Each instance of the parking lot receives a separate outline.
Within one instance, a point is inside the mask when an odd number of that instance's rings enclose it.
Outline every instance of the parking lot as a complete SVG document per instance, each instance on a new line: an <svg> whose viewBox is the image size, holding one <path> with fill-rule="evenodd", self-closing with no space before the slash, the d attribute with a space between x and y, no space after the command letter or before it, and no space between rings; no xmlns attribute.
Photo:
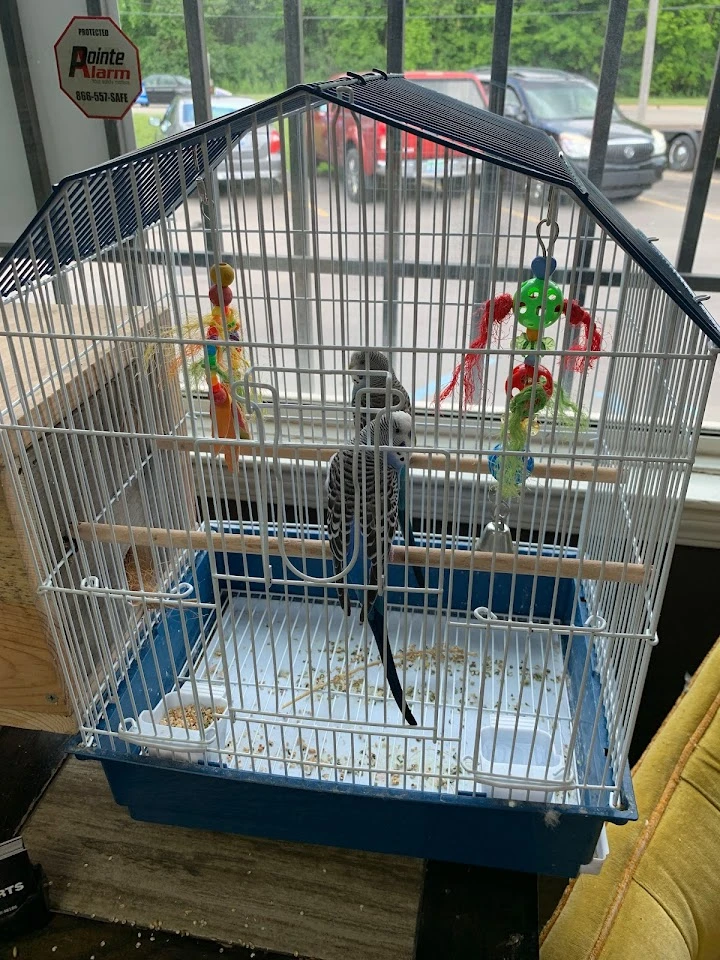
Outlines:
<svg viewBox="0 0 720 960"><path fill-rule="evenodd" d="M635 200L620 204L619 208L632 224L648 235L658 237L657 246L674 262L676 256L691 182L693 174L666 171L661 182ZM715 173L709 196L693 271L697 274L714 275L718 273L718 255L720 251L720 169ZM710 302L710 311L720 295L716 295Z"/></svg>
<svg viewBox="0 0 720 960"><path fill-rule="evenodd" d="M316 342L319 328L325 345L355 342L368 321L371 336L379 343L382 325L383 275L369 276L371 306L364 308L365 288L351 266L340 287L337 280L338 261L362 263L385 259L385 200L360 205L346 201L341 182L324 173L312 181L311 226L307 255L318 263L324 308L309 337ZM255 259L254 268L246 272L246 292L251 325L264 341L264 329L271 329L274 342L289 344L294 341L290 289L286 269L272 265L287 256L290 233L286 217L286 200L281 193L256 195L253 188L222 193L221 206L225 250L239 263L243 254ZM442 195L423 192L420 201L409 191L400 207L395 257L405 263L462 265L474 261L475 252L468 247L468 196L456 193L444 209ZM416 289L410 276L400 280L397 345L409 346L406 331L410 329L417 349L427 349L436 339L436 323L442 318L444 347L455 347L466 320L467 281L423 279ZM676 258L692 174L667 171L661 181L636 199L617 204L624 216L649 237L657 237L656 245L673 263ZM511 273L518 264L527 264L534 254L535 224L542 208L523 205L520 194L503 193L500 249L496 254L499 266L494 283L500 293L511 281ZM720 170L712 183L693 273L705 275L717 274L717 253L720 248ZM563 204L559 210L560 237L554 252L561 266L571 265L577 228L577 210ZM595 314L609 336L613 328L618 290L603 288L596 293ZM720 423L720 373L716 373L705 420ZM621 261L614 244L608 243L603 256L603 269L619 270ZM192 233L200 229L200 208L194 198L187 206ZM708 304L711 312L719 313L720 295L713 295ZM443 383L454 361L446 355L442 373ZM436 384L429 372L427 389L432 393ZM196 251L203 248L201 236L192 242ZM181 228L178 238L183 246L188 237ZM259 265L266 256L267 270ZM510 265L510 273L504 272L504 264ZM598 383L598 404L602 394Z"/></svg>

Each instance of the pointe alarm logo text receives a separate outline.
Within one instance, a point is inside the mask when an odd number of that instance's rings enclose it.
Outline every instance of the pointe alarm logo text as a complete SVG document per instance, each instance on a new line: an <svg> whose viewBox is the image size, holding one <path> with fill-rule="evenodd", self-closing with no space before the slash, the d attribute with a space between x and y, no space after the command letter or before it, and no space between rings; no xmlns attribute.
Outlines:
<svg viewBox="0 0 720 960"><path fill-rule="evenodd" d="M61 88L86 116L107 119L120 119L128 112L140 93L141 83L139 56L135 46L110 17L74 17L55 45L55 52Z"/></svg>

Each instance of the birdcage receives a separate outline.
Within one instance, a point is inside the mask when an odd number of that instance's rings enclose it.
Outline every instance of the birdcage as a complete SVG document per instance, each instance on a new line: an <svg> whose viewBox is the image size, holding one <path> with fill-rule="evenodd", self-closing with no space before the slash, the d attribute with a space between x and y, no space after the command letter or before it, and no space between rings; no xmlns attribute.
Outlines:
<svg viewBox="0 0 720 960"><path fill-rule="evenodd" d="M592 858L603 824L636 817L627 758L720 335L714 321L669 264L562 155L546 135L397 78L375 73L300 88L62 181L2 264L2 448L9 509L26 558L25 588L60 665L63 691L79 730L77 752L101 760L116 798L140 819L570 875Z"/></svg>

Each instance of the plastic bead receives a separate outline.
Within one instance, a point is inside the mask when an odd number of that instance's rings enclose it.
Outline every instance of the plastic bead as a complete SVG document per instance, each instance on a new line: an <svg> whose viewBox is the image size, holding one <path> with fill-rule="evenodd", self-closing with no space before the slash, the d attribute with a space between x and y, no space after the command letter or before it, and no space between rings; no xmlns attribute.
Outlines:
<svg viewBox="0 0 720 960"><path fill-rule="evenodd" d="M209 290L209 298L211 303L215 306L219 306L219 297L217 285L213 284ZM226 307L232 302L233 296L231 288L227 286L222 286L223 302Z"/></svg>
<svg viewBox="0 0 720 960"><path fill-rule="evenodd" d="M221 263L219 264L220 280L220 285L223 287L228 287L233 282L235 275L233 268L229 264ZM211 283L216 284L215 265L210 268L209 274Z"/></svg>
<svg viewBox="0 0 720 960"><path fill-rule="evenodd" d="M216 404L223 404L227 402L229 396L227 391L220 383L215 383L212 388L213 399Z"/></svg>
<svg viewBox="0 0 720 960"><path fill-rule="evenodd" d="M533 381L535 365L525 362L514 367L510 379L505 381L505 391L508 392L508 384L511 383L511 390L521 390L525 387L530 385ZM542 387L546 394L548 399L552 397L554 386L552 375L548 369L539 363L537 366L537 384Z"/></svg>
<svg viewBox="0 0 720 960"><path fill-rule="evenodd" d="M563 296L561 288L555 283L547 281L546 308L543 310L543 292L545 288L545 280L535 277L524 282L519 291L513 298L515 313L519 323L531 330L538 330L542 321L546 328L558 321L563 307Z"/></svg>
<svg viewBox="0 0 720 960"><path fill-rule="evenodd" d="M534 258L531 264L531 271L533 276L544 281L546 273L546 268L547 258L543 256L539 256ZM554 258L550 258L550 264L549 277L553 274L557 268L557 262Z"/></svg>
<svg viewBox="0 0 720 960"><path fill-rule="evenodd" d="M516 469L514 480L515 485L519 487L523 484L527 476L531 474L534 468L534 460L532 456L519 454L514 451L505 451L506 457L512 457L522 462L522 466ZM497 480L500 474L503 458L493 453L488 460L489 469L492 476ZM502 444L496 444L493 449L497 451L503 450Z"/></svg>

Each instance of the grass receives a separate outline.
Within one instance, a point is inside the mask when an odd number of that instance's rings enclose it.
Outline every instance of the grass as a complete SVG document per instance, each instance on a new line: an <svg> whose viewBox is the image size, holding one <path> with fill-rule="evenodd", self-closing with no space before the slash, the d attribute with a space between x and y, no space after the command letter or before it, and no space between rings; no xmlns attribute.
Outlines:
<svg viewBox="0 0 720 960"><path fill-rule="evenodd" d="M693 106L706 107L707 97L685 97L651 97L648 102L650 106L658 107L669 106ZM637 98L619 97L617 101L619 105L637 105Z"/></svg>
<svg viewBox="0 0 720 960"><path fill-rule="evenodd" d="M132 116L135 134L136 144L138 148L146 146L154 142L158 139L159 131L157 127L150 126L149 121L149 117L156 117L161 118L165 112L165 108L141 107L134 107L132 110Z"/></svg>

